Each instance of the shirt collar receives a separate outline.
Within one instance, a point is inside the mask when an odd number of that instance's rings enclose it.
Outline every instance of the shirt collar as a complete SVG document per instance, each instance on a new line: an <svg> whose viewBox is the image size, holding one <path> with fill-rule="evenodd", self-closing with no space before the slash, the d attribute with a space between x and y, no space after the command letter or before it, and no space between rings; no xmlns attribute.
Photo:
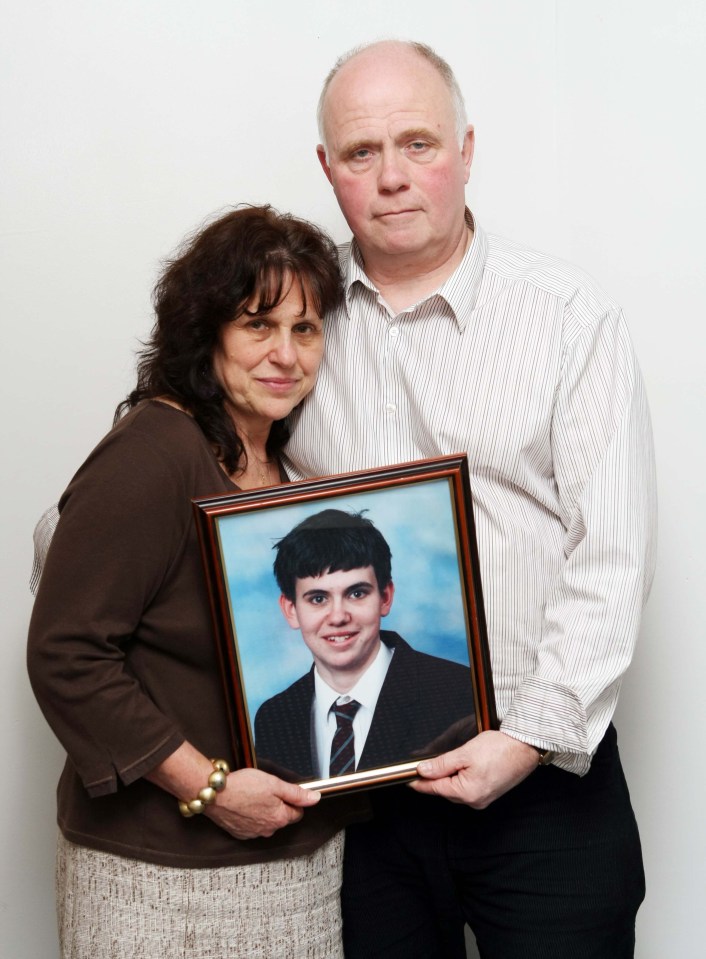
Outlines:
<svg viewBox="0 0 706 959"><path fill-rule="evenodd" d="M475 220L470 210L466 207L465 218L468 227L474 231L473 238L461 262L452 275L433 293L420 302L426 302L434 297L439 297L445 300L452 312L461 332L465 329L471 312L475 307L488 253L488 243L486 233ZM377 296L378 290L366 274L362 255L355 239L350 242L347 262L342 262L347 303L353 298L361 285Z"/></svg>

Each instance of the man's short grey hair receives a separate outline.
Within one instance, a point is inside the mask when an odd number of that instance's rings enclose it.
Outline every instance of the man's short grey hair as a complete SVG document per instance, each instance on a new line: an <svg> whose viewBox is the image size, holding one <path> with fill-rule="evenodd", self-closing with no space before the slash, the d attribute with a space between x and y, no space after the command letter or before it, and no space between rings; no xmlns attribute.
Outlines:
<svg viewBox="0 0 706 959"><path fill-rule="evenodd" d="M455 118L455 130L460 149L462 148L468 122L464 99L458 82L449 64L427 44L415 41L396 40L392 42L412 50L429 63L439 74L449 90ZM324 81L317 108L317 121L320 140L327 151L324 118L325 101L331 82L343 66L362 52L386 41L376 41L355 47L339 57Z"/></svg>

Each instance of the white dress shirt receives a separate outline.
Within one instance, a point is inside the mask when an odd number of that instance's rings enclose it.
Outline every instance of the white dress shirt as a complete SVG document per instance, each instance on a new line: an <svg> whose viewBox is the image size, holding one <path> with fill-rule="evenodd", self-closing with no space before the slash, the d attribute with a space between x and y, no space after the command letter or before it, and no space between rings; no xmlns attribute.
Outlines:
<svg viewBox="0 0 706 959"><path fill-rule="evenodd" d="M340 249L346 287L346 303L325 321L325 354L315 389L295 414L285 465L291 477L317 476L463 452L468 453L496 699L503 732L529 743L559 752L556 764L583 775L613 714L623 674L630 662L654 568L655 483L650 421L642 381L620 309L584 273L562 262L476 229L460 267L434 294L395 316L366 275L355 242Z"/></svg>
<svg viewBox="0 0 706 959"><path fill-rule="evenodd" d="M344 695L332 688L320 675L316 667L314 669L315 692L313 706L316 749L320 777L328 777L332 741L338 725L333 710L334 704L343 704L354 700L361 704L353 719L355 766L357 767L371 727L374 711L395 650L381 642L377 655L371 664L355 685Z"/></svg>

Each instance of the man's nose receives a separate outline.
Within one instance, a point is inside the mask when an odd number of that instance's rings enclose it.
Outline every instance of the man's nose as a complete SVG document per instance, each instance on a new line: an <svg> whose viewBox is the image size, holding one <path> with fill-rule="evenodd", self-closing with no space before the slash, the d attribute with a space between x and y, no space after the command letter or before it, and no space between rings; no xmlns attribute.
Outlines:
<svg viewBox="0 0 706 959"><path fill-rule="evenodd" d="M406 161L396 148L382 151L378 178L379 190L386 192L395 192L409 185L409 178L406 172Z"/></svg>

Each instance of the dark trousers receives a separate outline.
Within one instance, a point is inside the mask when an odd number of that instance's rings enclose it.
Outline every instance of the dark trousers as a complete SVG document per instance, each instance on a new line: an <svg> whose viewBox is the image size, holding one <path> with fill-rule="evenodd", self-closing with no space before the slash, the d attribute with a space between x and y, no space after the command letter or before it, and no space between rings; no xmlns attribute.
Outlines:
<svg viewBox="0 0 706 959"><path fill-rule="evenodd" d="M630 959L634 953L635 914L644 896L644 877L639 837L618 753L615 730L611 725L596 754L589 773L581 778L552 766L541 767L517 787L483 811L416 794L404 786L381 789L371 795L375 813L372 822L351 825L347 830L343 893L345 959L464 959L464 922L473 929L482 959Z"/></svg>

